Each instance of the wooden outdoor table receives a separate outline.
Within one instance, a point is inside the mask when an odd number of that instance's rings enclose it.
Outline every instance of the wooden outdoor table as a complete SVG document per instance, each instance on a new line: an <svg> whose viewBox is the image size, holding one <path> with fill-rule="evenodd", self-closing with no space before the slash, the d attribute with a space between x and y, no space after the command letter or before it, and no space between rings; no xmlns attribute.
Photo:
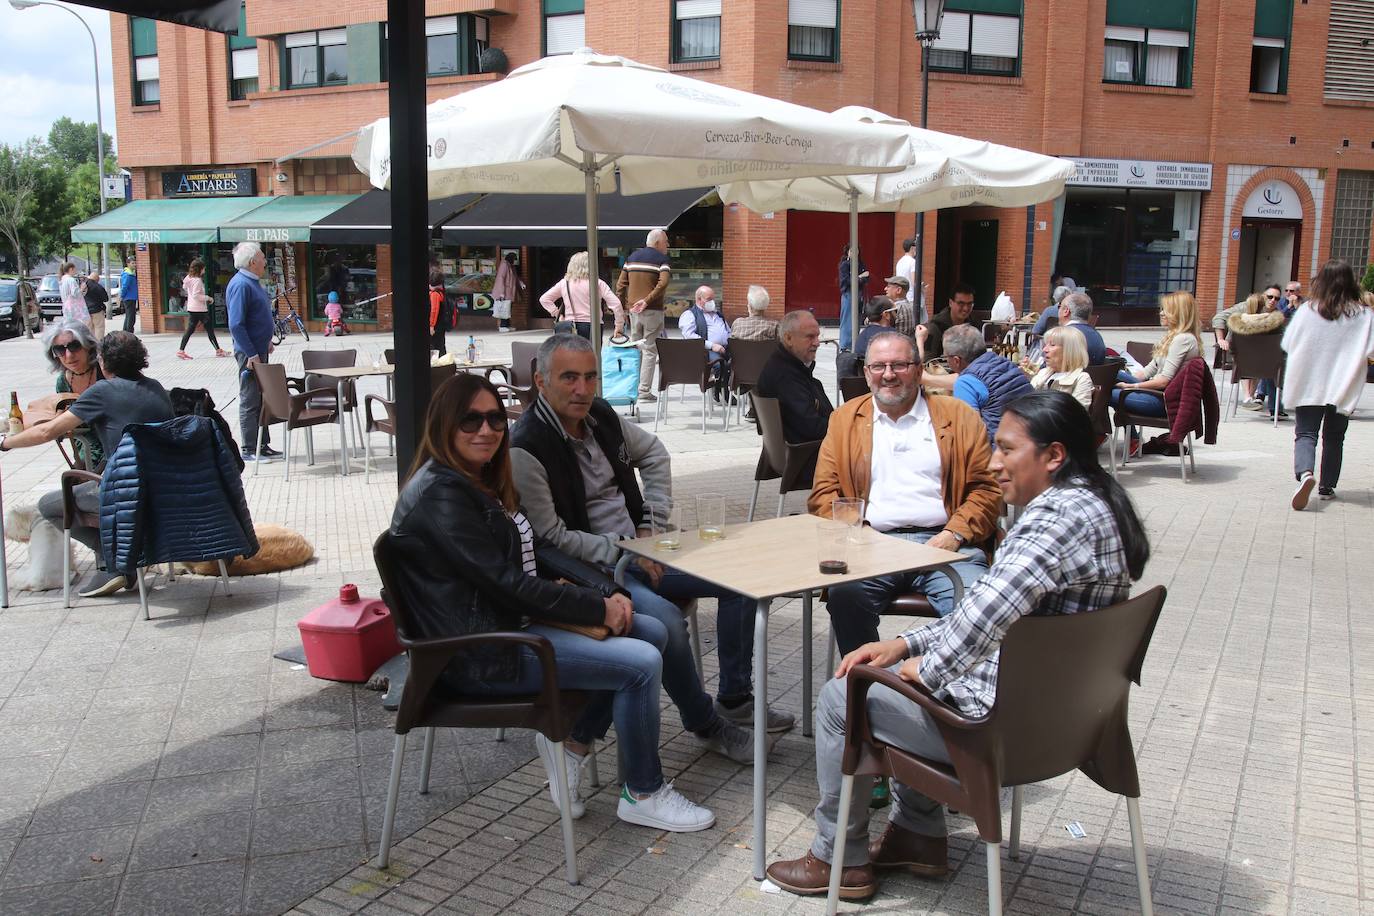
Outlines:
<svg viewBox="0 0 1374 916"><path fill-rule="evenodd" d="M900 572L944 569L958 588L959 578L949 566L963 559L961 555L864 528L858 529L849 548L848 573L824 574L818 570L817 517L807 514L726 526L726 537L713 541L701 540L694 530L683 531L678 550L659 549L653 536L618 542L623 554L616 568L616 580L621 583L628 564L634 557L644 557L756 600L754 652L754 810L753 869L755 880L764 880L766 850L766 806L768 613L774 598L799 594L803 601L803 734L810 734L812 652L811 641L812 594L818 589Z"/></svg>

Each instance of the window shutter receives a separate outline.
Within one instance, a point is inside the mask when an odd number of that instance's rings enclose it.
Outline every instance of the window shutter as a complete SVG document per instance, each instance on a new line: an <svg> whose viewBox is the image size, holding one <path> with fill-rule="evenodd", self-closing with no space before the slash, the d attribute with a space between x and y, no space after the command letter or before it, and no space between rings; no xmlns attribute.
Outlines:
<svg viewBox="0 0 1374 916"><path fill-rule="evenodd" d="M1108 0L1106 22L1111 25L1134 26L1146 28L1191 31L1194 24L1194 0Z"/></svg>
<svg viewBox="0 0 1374 916"><path fill-rule="evenodd" d="M550 55L568 53L578 50L585 45L585 14L550 17L546 19L546 53Z"/></svg>
<svg viewBox="0 0 1374 916"><path fill-rule="evenodd" d="M1292 0L1256 0L1254 35L1258 37L1287 40L1290 34L1290 20Z"/></svg>
<svg viewBox="0 0 1374 916"><path fill-rule="evenodd" d="M345 45L347 41L345 29L332 29L330 30L323 30L318 33L318 42L320 46L341 45Z"/></svg>
<svg viewBox="0 0 1374 916"><path fill-rule="evenodd" d="M721 0L678 0L676 7L676 15L679 20L698 18L720 17L721 13Z"/></svg>
<svg viewBox="0 0 1374 916"><path fill-rule="evenodd" d="M1130 41L1140 43L1145 42L1145 30L1142 28L1126 27L1110 25L1105 28L1105 38L1108 40Z"/></svg>
<svg viewBox="0 0 1374 916"><path fill-rule="evenodd" d="M1150 30L1147 37L1148 43L1153 46L1159 46L1177 48L1188 48L1190 43L1190 35L1186 32L1166 30Z"/></svg>
<svg viewBox="0 0 1374 916"><path fill-rule="evenodd" d="M935 50L946 50L964 53L969 50L970 14L958 12L946 12L942 17L939 36L930 46Z"/></svg>
<svg viewBox="0 0 1374 916"><path fill-rule="evenodd" d="M130 23L132 48L134 56L145 56L157 54L156 20L144 18L131 18Z"/></svg>
<svg viewBox="0 0 1374 916"><path fill-rule="evenodd" d="M287 48L308 47L317 45L316 32L291 33L285 36L285 45Z"/></svg>
<svg viewBox="0 0 1374 916"><path fill-rule="evenodd" d="M425 19L425 36L433 36L451 34L456 34L458 29L457 15Z"/></svg>
<svg viewBox="0 0 1374 916"><path fill-rule="evenodd" d="M1255 37L1253 40L1253 46L1259 47L1284 48L1286 43L1284 39L1278 38L1273 38Z"/></svg>
<svg viewBox="0 0 1374 916"><path fill-rule="evenodd" d="M154 56L136 58L135 63L135 77L138 82L159 80L160 74L159 59Z"/></svg>
<svg viewBox="0 0 1374 916"><path fill-rule="evenodd" d="M236 80L254 78L258 78L259 72L258 55L256 49L242 49L231 52L231 60L232 78Z"/></svg>
<svg viewBox="0 0 1374 916"><path fill-rule="evenodd" d="M789 0L788 13L788 25L799 26L833 29L837 28L837 0Z"/></svg>
<svg viewBox="0 0 1374 916"><path fill-rule="evenodd" d="M1374 33L1374 5L1364 0L1332 0L1325 71L1325 96L1329 98L1374 101L1374 43L1364 44Z"/></svg>
<svg viewBox="0 0 1374 916"><path fill-rule="evenodd" d="M1010 58L1019 58L1020 18L1003 16L974 15L972 26L972 54Z"/></svg>

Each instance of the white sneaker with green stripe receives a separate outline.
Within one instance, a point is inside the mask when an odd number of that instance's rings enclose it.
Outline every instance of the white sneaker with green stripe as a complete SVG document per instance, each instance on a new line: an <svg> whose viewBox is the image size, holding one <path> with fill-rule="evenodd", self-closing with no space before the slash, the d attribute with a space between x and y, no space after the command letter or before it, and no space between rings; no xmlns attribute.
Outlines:
<svg viewBox="0 0 1374 916"><path fill-rule="evenodd" d="M666 783L648 798L636 799L627 787L622 787L617 814L622 821L672 832L694 832L708 829L714 825L715 819L711 811L688 800L674 789L672 783Z"/></svg>

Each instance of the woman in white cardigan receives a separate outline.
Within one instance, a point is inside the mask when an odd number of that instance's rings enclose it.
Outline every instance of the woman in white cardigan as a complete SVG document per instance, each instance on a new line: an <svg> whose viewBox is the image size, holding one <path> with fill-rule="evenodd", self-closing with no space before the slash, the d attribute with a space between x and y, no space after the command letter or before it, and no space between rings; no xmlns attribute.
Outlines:
<svg viewBox="0 0 1374 916"><path fill-rule="evenodd" d="M1349 420L1365 384L1369 361L1374 357L1374 311L1362 305L1360 291L1351 265L1334 259L1325 263L1311 284L1312 297L1296 310L1284 333L1281 345L1288 355L1283 380L1283 400L1296 411L1294 469L1298 484L1291 501L1294 510L1304 510L1315 486L1321 499L1334 498L1342 464L1344 439ZM1319 481L1315 479L1317 431L1322 432L1322 457Z"/></svg>
<svg viewBox="0 0 1374 916"><path fill-rule="evenodd" d="M1032 387L1036 389L1048 388L1065 392L1073 397L1087 409L1091 410L1093 387L1092 381L1085 370L1088 364L1086 339L1073 325L1051 328L1044 337L1043 350L1044 365L1031 379Z"/></svg>

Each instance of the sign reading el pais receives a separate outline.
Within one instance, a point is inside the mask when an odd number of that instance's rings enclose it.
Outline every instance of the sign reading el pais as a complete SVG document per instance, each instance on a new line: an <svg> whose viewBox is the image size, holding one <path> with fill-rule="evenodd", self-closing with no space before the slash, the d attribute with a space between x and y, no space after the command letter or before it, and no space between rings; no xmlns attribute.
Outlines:
<svg viewBox="0 0 1374 916"><path fill-rule="evenodd" d="M162 172L162 193L164 198L253 196L256 192L255 168L238 168L234 169L211 169Z"/></svg>

